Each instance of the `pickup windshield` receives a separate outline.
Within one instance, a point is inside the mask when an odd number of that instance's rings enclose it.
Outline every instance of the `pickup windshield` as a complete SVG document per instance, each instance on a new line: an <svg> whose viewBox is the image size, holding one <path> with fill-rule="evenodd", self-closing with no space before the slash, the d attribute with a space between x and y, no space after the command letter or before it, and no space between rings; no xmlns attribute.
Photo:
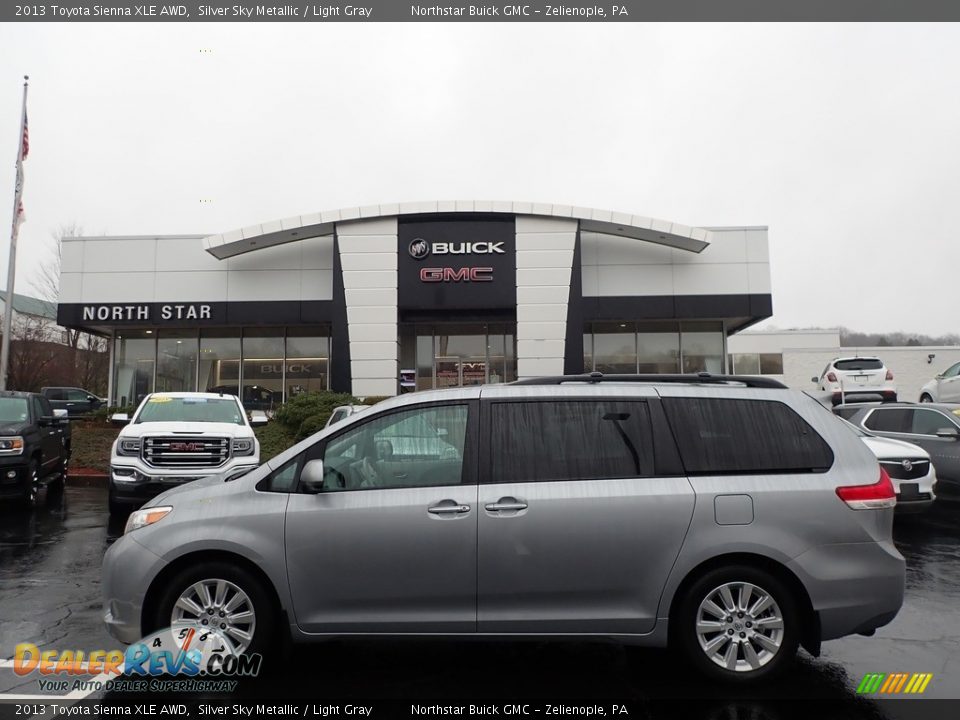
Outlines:
<svg viewBox="0 0 960 720"><path fill-rule="evenodd" d="M0 422L6 423L17 422L23 422L28 420L28 408L26 398L8 397L4 397L0 399Z"/></svg>
<svg viewBox="0 0 960 720"><path fill-rule="evenodd" d="M148 399L135 420L135 424L155 422L199 422L245 424L245 419L236 400L229 398L209 398L175 397L156 395Z"/></svg>

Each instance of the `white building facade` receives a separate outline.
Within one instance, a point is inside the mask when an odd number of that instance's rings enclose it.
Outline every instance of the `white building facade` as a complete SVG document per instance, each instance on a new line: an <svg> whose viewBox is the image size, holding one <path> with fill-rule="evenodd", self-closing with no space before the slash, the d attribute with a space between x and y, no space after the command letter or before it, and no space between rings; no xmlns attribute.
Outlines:
<svg viewBox="0 0 960 720"><path fill-rule="evenodd" d="M142 236L65 238L63 245L58 322L112 337L111 403L131 405L150 391L217 389L241 394L248 407L271 407L301 392L328 389L364 396L582 372L726 372L728 336L772 314L767 228L763 227L700 228L611 211L517 202L440 201L351 208L289 218L212 236Z"/></svg>

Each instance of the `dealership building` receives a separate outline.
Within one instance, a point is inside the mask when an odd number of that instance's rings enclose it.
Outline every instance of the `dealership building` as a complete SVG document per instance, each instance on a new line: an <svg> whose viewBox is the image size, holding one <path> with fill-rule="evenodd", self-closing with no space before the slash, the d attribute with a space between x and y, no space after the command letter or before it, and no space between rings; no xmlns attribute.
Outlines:
<svg viewBox="0 0 960 720"><path fill-rule="evenodd" d="M110 400L117 405L133 404L150 391L215 390L242 394L247 407L272 407L299 393L323 389L374 397L422 389L512 381L520 378L597 370L606 373L725 372L728 368L727 336L772 315L767 229L763 227L695 227L628 214L568 206L518 202L442 201L348 208L272 221L217 235L90 237L63 239L58 323L111 337Z"/></svg>

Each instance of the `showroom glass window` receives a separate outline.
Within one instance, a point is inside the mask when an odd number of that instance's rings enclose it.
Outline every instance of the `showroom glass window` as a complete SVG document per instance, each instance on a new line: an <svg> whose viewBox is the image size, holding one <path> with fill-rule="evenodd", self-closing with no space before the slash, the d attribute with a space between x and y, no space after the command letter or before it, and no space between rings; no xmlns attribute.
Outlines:
<svg viewBox="0 0 960 720"><path fill-rule="evenodd" d="M678 372L680 364L680 335L678 325L674 323L666 323L640 322L638 328L639 373L669 374Z"/></svg>
<svg viewBox="0 0 960 720"><path fill-rule="evenodd" d="M638 401L590 401L500 402L491 404L491 467L489 481L498 483L562 481L643 477L653 475L653 444L649 413L646 403Z"/></svg>
<svg viewBox="0 0 960 720"><path fill-rule="evenodd" d="M286 342L286 356L284 376L286 399L305 392L315 392L329 389L329 371L330 343L329 330L322 327L309 326L288 328Z"/></svg>
<svg viewBox="0 0 960 720"><path fill-rule="evenodd" d="M198 336L196 330L162 330L158 330L157 349L156 392L191 392L196 390L198 353Z"/></svg>
<svg viewBox="0 0 960 720"><path fill-rule="evenodd" d="M421 407L381 416L352 428L328 442L323 453L325 491L360 490L456 485L462 482L463 461L469 408L465 405Z"/></svg>
<svg viewBox="0 0 960 720"><path fill-rule="evenodd" d="M156 354L156 340L153 331L144 331L126 331L116 334L115 345L113 404L117 406L137 405L145 396L153 391L153 385Z"/></svg>
<svg viewBox="0 0 960 720"><path fill-rule="evenodd" d="M681 330L682 373L708 372L714 374L720 374L724 372L724 338L722 322L682 322Z"/></svg>
<svg viewBox="0 0 960 720"><path fill-rule="evenodd" d="M242 344L243 365L241 378L242 384L241 400L245 409L269 411L283 403L284 328L246 328L243 333Z"/></svg>
<svg viewBox="0 0 960 720"><path fill-rule="evenodd" d="M702 475L733 473L792 473L824 471L833 464L833 455L828 445L805 420L785 404L775 401L722 398L664 398L662 401L688 473Z"/></svg>
<svg viewBox="0 0 960 720"><path fill-rule="evenodd" d="M241 350L240 329L222 329L200 330L199 375L198 390L208 392L220 392L237 395L239 391L240 356Z"/></svg>
<svg viewBox="0 0 960 720"><path fill-rule="evenodd" d="M593 323L593 346L594 370L607 374L631 374L637 372L637 345L636 326L634 322Z"/></svg>

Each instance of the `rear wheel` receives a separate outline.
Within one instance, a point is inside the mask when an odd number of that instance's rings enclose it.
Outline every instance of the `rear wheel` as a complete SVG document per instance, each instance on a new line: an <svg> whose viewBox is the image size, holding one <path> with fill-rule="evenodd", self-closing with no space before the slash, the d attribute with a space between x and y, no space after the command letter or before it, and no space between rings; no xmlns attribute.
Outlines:
<svg viewBox="0 0 960 720"><path fill-rule="evenodd" d="M795 655L799 640L799 614L789 592L777 578L767 572L748 566L733 566L712 570L696 581L688 590L673 621L677 623L677 637L684 655L703 674L725 682L749 682L774 676L790 663Z"/></svg>

